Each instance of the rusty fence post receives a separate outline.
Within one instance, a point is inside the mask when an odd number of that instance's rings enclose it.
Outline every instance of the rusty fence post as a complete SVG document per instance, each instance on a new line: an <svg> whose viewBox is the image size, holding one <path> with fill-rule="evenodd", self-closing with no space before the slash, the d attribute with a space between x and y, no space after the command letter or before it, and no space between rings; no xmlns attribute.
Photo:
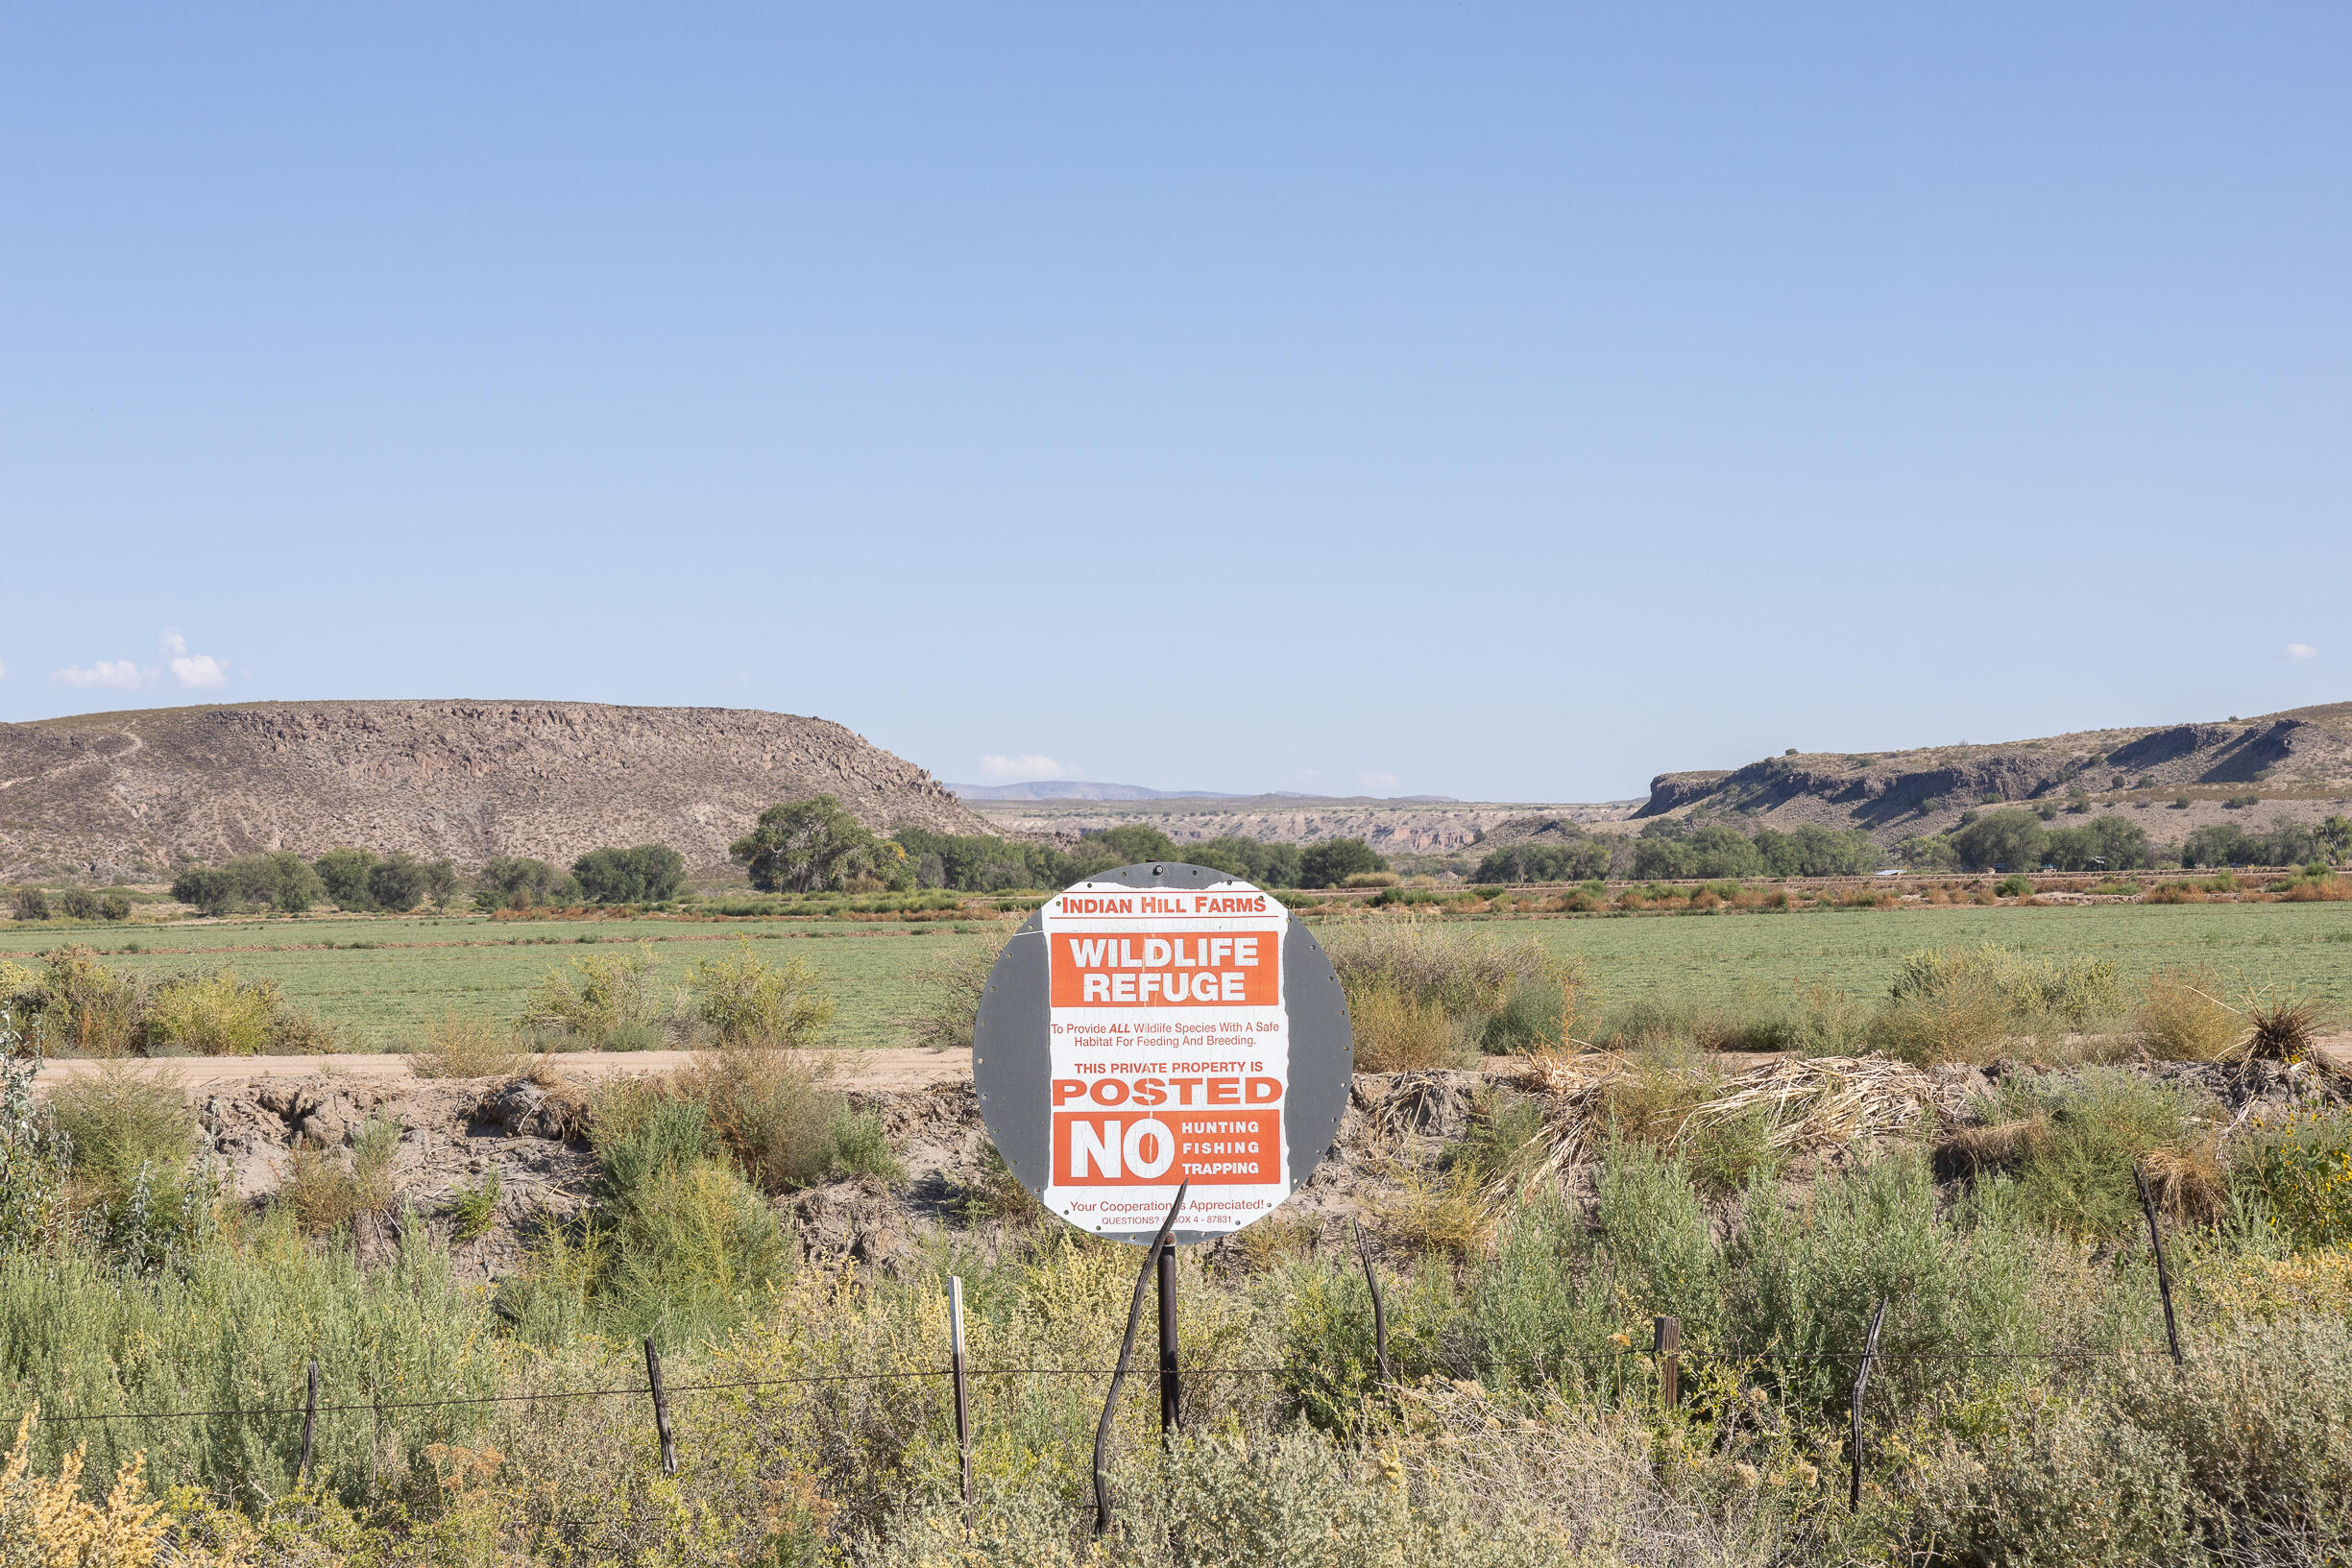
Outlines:
<svg viewBox="0 0 2352 1568"><path fill-rule="evenodd" d="M1180 1187L1152 1243L1135 1283L1125 1336L1098 1428L1093 1452L1093 1482L1096 1508L1094 1534L1098 1537L1107 1533L1113 1522L1107 1473L1107 1449L1121 1389L1131 1362L1145 1293L1156 1271L1158 1262L1189 1189L1188 1179Z"/></svg>
<svg viewBox="0 0 2352 1568"><path fill-rule="evenodd" d="M1850 1399L1851 1443L1850 1509L1858 1509L1862 1482L1863 1402L1868 1382L1877 1354L1887 1302L1881 1297L1874 1313Z"/></svg>
<svg viewBox="0 0 2352 1568"><path fill-rule="evenodd" d="M301 1441L301 1455L297 1476L298 1488L313 1470L313 1441L319 1391L319 1372L316 1359L309 1359L306 1367L306 1396Z"/></svg>
<svg viewBox="0 0 2352 1568"><path fill-rule="evenodd" d="M959 1463L961 1497L967 1513L972 1505L974 1494L962 1284L959 1276L950 1276L948 1293L954 1410Z"/></svg>
<svg viewBox="0 0 2352 1568"><path fill-rule="evenodd" d="M2144 1170L2135 1161L2134 1173L2138 1194L2150 1235L2170 1350L2176 1366L2182 1365L2183 1354L2178 1337L2170 1282L2168 1262L2163 1247L2158 1218Z"/></svg>
<svg viewBox="0 0 2352 1568"><path fill-rule="evenodd" d="M1351 1219L1354 1242L1365 1275L1372 1305L1376 1369L1383 1384L1392 1383L1394 1379L1388 1349L1383 1298L1359 1221Z"/></svg>
<svg viewBox="0 0 2352 1568"><path fill-rule="evenodd" d="M643 1342L656 1427L660 1444L663 1473L667 1476L674 1475L677 1467L675 1447L659 1355L652 1338L648 1335Z"/></svg>

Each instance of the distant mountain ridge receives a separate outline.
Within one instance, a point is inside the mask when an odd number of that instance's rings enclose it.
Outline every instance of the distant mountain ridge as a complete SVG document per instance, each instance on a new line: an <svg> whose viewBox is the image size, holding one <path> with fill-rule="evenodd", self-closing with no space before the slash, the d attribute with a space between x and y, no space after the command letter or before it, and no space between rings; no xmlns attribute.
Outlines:
<svg viewBox="0 0 2352 1568"><path fill-rule="evenodd" d="M1138 801L1181 800L1317 800L1344 798L1316 796L1297 791L1273 791L1254 794L1190 789L1165 790L1124 784L1071 781L1032 781L998 785L949 783L944 786L960 799L979 801ZM1457 804L1455 797L1441 795L1411 795L1391 798L1404 804ZM1371 797L1344 797L1354 801Z"/></svg>
<svg viewBox="0 0 2352 1568"><path fill-rule="evenodd" d="M562 865L595 846L667 843L698 874L727 867L727 846L775 802L829 792L872 830L909 826L966 834L991 830L925 771L830 720L759 711L633 707L546 701L396 700L266 703L158 709L0 725L0 877L84 875L109 880L164 873L182 856L210 863L246 851L290 849L311 856L341 845L451 858L470 868L497 854L533 856Z"/></svg>
<svg viewBox="0 0 2352 1568"><path fill-rule="evenodd" d="M950 783L943 786L961 800L1035 801L1062 800L1096 801L1152 800L1178 798L1222 799L1238 797L1199 790L1161 790L1137 785L1110 783L1043 780L994 785Z"/></svg>
<svg viewBox="0 0 2352 1568"><path fill-rule="evenodd" d="M1867 830L1886 841L1948 830L1964 811L2005 803L2040 805L2072 802L2142 808L2185 798L2190 804L2161 824L2173 835L2251 799L2289 816L2316 817L2340 808L2352 794L2352 703L2338 703L2241 719L2078 732L2036 739L1855 754L1798 753L1760 760L1737 769L1658 774L1636 819L1733 813L1782 829L1805 822Z"/></svg>

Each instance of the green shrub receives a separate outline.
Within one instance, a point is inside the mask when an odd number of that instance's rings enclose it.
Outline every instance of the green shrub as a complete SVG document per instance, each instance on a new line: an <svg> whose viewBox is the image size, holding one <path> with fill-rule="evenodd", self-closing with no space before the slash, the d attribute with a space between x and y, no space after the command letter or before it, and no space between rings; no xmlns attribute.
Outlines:
<svg viewBox="0 0 2352 1568"><path fill-rule="evenodd" d="M2294 1246L2308 1248L2335 1247L2352 1243L2352 1120L2342 1113L2297 1112L2272 1123L2257 1122L2252 1136L2235 1146L2228 1180L2231 1192L2257 1198L2271 1220Z"/></svg>
<svg viewBox="0 0 2352 1568"><path fill-rule="evenodd" d="M171 884L171 895L176 901L193 905L204 916L216 918L228 915L240 906L241 891L236 877L227 870L214 868L193 868L181 873Z"/></svg>
<svg viewBox="0 0 2352 1568"><path fill-rule="evenodd" d="M304 1235L325 1236L343 1231L358 1215L381 1211L389 1205L392 1195L390 1170L401 1130L398 1122L372 1117L358 1129L348 1151L305 1143L292 1150L290 1175L278 1194L278 1201Z"/></svg>
<svg viewBox="0 0 2352 1568"><path fill-rule="evenodd" d="M144 995L137 981L106 969L86 947L64 946L48 953L35 983L17 995L19 1025L27 1042L45 1054L104 1057L130 1054L139 1044Z"/></svg>
<svg viewBox="0 0 2352 1568"><path fill-rule="evenodd" d="M149 1050L158 1053L188 1053L206 1055L251 1055L268 1051L279 1032L279 1023L288 1008L273 980L245 981L230 968L170 978L155 990L145 1008L144 1030Z"/></svg>
<svg viewBox="0 0 2352 1568"><path fill-rule="evenodd" d="M486 862L475 885L475 904L484 909L535 907L570 905L577 900L581 891L576 881L542 860L526 856L494 856Z"/></svg>
<svg viewBox="0 0 2352 1568"><path fill-rule="evenodd" d="M686 880L686 865L682 856L666 846L648 844L628 849L607 848L589 852L573 862L572 875L586 900L599 904L656 904L674 898Z"/></svg>
<svg viewBox="0 0 2352 1568"><path fill-rule="evenodd" d="M763 1044L785 1049L801 1049L814 1044L830 1025L834 1011L832 1001L816 990L812 972L798 958L777 967L758 958L747 936L739 938L735 953L698 960L688 980L700 1021L722 1045Z"/></svg>
<svg viewBox="0 0 2352 1568"><path fill-rule="evenodd" d="M1307 845L1301 851L1298 877L1299 886L1307 888L1326 888L1346 885L1350 876L1388 871L1388 862L1362 839L1342 837Z"/></svg>
<svg viewBox="0 0 2352 1568"><path fill-rule="evenodd" d="M586 1044L616 1049L647 1049L662 1043L658 1030L647 1036L664 1013L654 987L654 976L661 963L648 943L640 943L633 952L585 955L572 960L570 973L551 969L527 996L522 1022L529 1026L557 1031Z"/></svg>
<svg viewBox="0 0 2352 1568"><path fill-rule="evenodd" d="M694 1108L702 1125L720 1143L710 1154L730 1156L737 1169L764 1193L783 1194L822 1179L834 1162L836 1130L845 1110L840 1097L824 1085L824 1064L806 1053L744 1045L701 1053L663 1092Z"/></svg>
<svg viewBox="0 0 2352 1568"><path fill-rule="evenodd" d="M1381 1071L1465 1064L1479 1050L1506 1051L1564 1044L1584 987L1581 967L1557 958L1536 941L1498 942L1470 928L1409 919L1391 919L1342 927L1330 932L1323 944L1346 994L1361 1071Z"/></svg>
<svg viewBox="0 0 2352 1568"><path fill-rule="evenodd" d="M394 852L368 867L366 883L368 898L373 907L394 911L406 911L414 908L423 902L433 880L428 867L405 853Z"/></svg>
<svg viewBox="0 0 2352 1568"><path fill-rule="evenodd" d="M2164 1188L2160 1196L2184 1218L2208 1221L2217 1217L2221 1192L2220 1175L2200 1124L2209 1122L2211 1106L2194 1093L2156 1083L2125 1070L2092 1066L2072 1081L2005 1084L1986 1122L2023 1129L2005 1162L2012 1169L1998 1201L2021 1220L2086 1240L2112 1241L2134 1235L2143 1222L2134 1170L2146 1166Z"/></svg>
<svg viewBox="0 0 2352 1568"><path fill-rule="evenodd" d="M18 888L12 894L12 918L17 921L45 921L51 918L50 905L43 890L37 887L27 886Z"/></svg>
<svg viewBox="0 0 2352 1568"><path fill-rule="evenodd" d="M327 895L339 908L348 912L366 912L376 906L370 889L369 879L376 858L371 852L359 849L337 849L321 856L312 866Z"/></svg>
<svg viewBox="0 0 2352 1568"><path fill-rule="evenodd" d="M838 1177L865 1177L892 1184L904 1179L905 1171L888 1146L880 1115L874 1113L844 1111L837 1116L828 1132L825 1170L828 1175Z"/></svg>
<svg viewBox="0 0 2352 1568"><path fill-rule="evenodd" d="M2316 1562L2336 1559L2352 1537L2352 1333L2340 1317L2294 1317L2284 1322L2233 1325L2176 1370L2168 1361L2127 1358L2073 1403L2013 1390L1972 1434L1945 1437L1919 1471L1908 1528L1920 1544L1933 1540L1938 1559L1965 1564L2072 1565L2194 1562Z"/></svg>
<svg viewBox="0 0 2352 1568"><path fill-rule="evenodd" d="M494 1166L477 1182L460 1186L446 1210L455 1222L452 1231L452 1242L461 1243L473 1241L487 1233L495 1221L500 1191L500 1179Z"/></svg>

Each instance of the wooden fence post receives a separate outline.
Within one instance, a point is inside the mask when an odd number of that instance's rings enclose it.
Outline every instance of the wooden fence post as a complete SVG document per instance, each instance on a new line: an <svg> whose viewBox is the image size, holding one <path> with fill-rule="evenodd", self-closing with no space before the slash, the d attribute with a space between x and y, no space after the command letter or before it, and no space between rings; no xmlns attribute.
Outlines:
<svg viewBox="0 0 2352 1568"><path fill-rule="evenodd" d="M306 1367L306 1398L301 1440L301 1459L298 1466L297 1483L298 1488L310 1474L313 1466L313 1440L319 1390L319 1370L315 1359L309 1359Z"/></svg>
<svg viewBox="0 0 2352 1568"><path fill-rule="evenodd" d="M2183 1355L2177 1333L2174 1312L2170 1287L2168 1264L2162 1244L2160 1229L2149 1188L2143 1169L2135 1161L2134 1171L2138 1194L2149 1231L2170 1354L2177 1367L2182 1364Z"/></svg>
<svg viewBox="0 0 2352 1568"><path fill-rule="evenodd" d="M1871 1322L1850 1401L1852 1462L1849 1500L1850 1509L1858 1509L1862 1481L1862 1417L1864 1394L1878 1349L1883 1318L1887 1303L1882 1297L1878 1304Z"/></svg>
<svg viewBox="0 0 2352 1568"><path fill-rule="evenodd" d="M652 1337L644 1338L643 1345L661 1455L663 1472L667 1476L674 1475L677 1467L675 1448L659 1355Z"/></svg>
<svg viewBox="0 0 2352 1568"><path fill-rule="evenodd" d="M1109 1531L1112 1519L1107 1472L1107 1448L1120 1391L1130 1363L1145 1292L1156 1270L1158 1260L1189 1189L1189 1179L1182 1183L1148 1252L1134 1286L1125 1336L1098 1429L1093 1453L1093 1479L1096 1508L1094 1534L1101 1537Z"/></svg>
<svg viewBox="0 0 2352 1568"><path fill-rule="evenodd" d="M1679 1405L1679 1317L1661 1315L1654 1319L1654 1353L1658 1361L1663 1403L1669 1411Z"/></svg>
<svg viewBox="0 0 2352 1568"><path fill-rule="evenodd" d="M951 1339L951 1364L955 1416L963 1505L968 1511L973 1502L972 1450L968 1400L968 1387L961 1279L952 1275L949 1281L949 1310Z"/></svg>
<svg viewBox="0 0 2352 1568"><path fill-rule="evenodd" d="M1354 1242L1367 1281L1372 1306L1375 1339L1375 1356L1377 1372L1384 1385L1394 1381L1388 1351L1383 1300L1367 1244L1362 1235L1360 1221L1350 1219Z"/></svg>

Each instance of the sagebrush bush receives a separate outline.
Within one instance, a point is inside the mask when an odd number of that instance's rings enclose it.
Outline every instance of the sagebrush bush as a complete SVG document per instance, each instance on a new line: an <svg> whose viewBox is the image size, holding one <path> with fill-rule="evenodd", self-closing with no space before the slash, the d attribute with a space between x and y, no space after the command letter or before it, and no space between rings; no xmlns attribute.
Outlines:
<svg viewBox="0 0 2352 1568"><path fill-rule="evenodd" d="M51 951L37 973L12 964L16 1017L27 1043L48 1055L115 1056L133 1053L140 1043L140 1015L145 996L137 980L107 970L88 948L66 946Z"/></svg>
<svg viewBox="0 0 2352 1568"><path fill-rule="evenodd" d="M2005 1085L1989 1119L1993 1124L2024 1128L2009 1167L2003 1202L2025 1220L2088 1240L2116 1240L2135 1233L2143 1221L2134 1170L2146 1167L2159 1200L2184 1219L2206 1223L2216 1218L2223 1192L2212 1146L2211 1104L2195 1092L2155 1083L2124 1070L2093 1066L2069 1082Z"/></svg>
<svg viewBox="0 0 2352 1568"><path fill-rule="evenodd" d="M106 1061L95 1071L61 1080L49 1094L45 1110L52 1127L66 1140L71 1173L108 1198L121 1198L145 1172L177 1193L180 1175L196 1149L200 1130L182 1083L165 1069L136 1070L124 1061Z"/></svg>
<svg viewBox="0 0 2352 1568"><path fill-rule="evenodd" d="M837 1126L846 1114L843 1098L824 1084L828 1064L812 1054L755 1046L736 1046L700 1053L673 1078L669 1093L702 1107L709 1126L744 1175L766 1194L788 1192L824 1178L835 1158Z"/></svg>

